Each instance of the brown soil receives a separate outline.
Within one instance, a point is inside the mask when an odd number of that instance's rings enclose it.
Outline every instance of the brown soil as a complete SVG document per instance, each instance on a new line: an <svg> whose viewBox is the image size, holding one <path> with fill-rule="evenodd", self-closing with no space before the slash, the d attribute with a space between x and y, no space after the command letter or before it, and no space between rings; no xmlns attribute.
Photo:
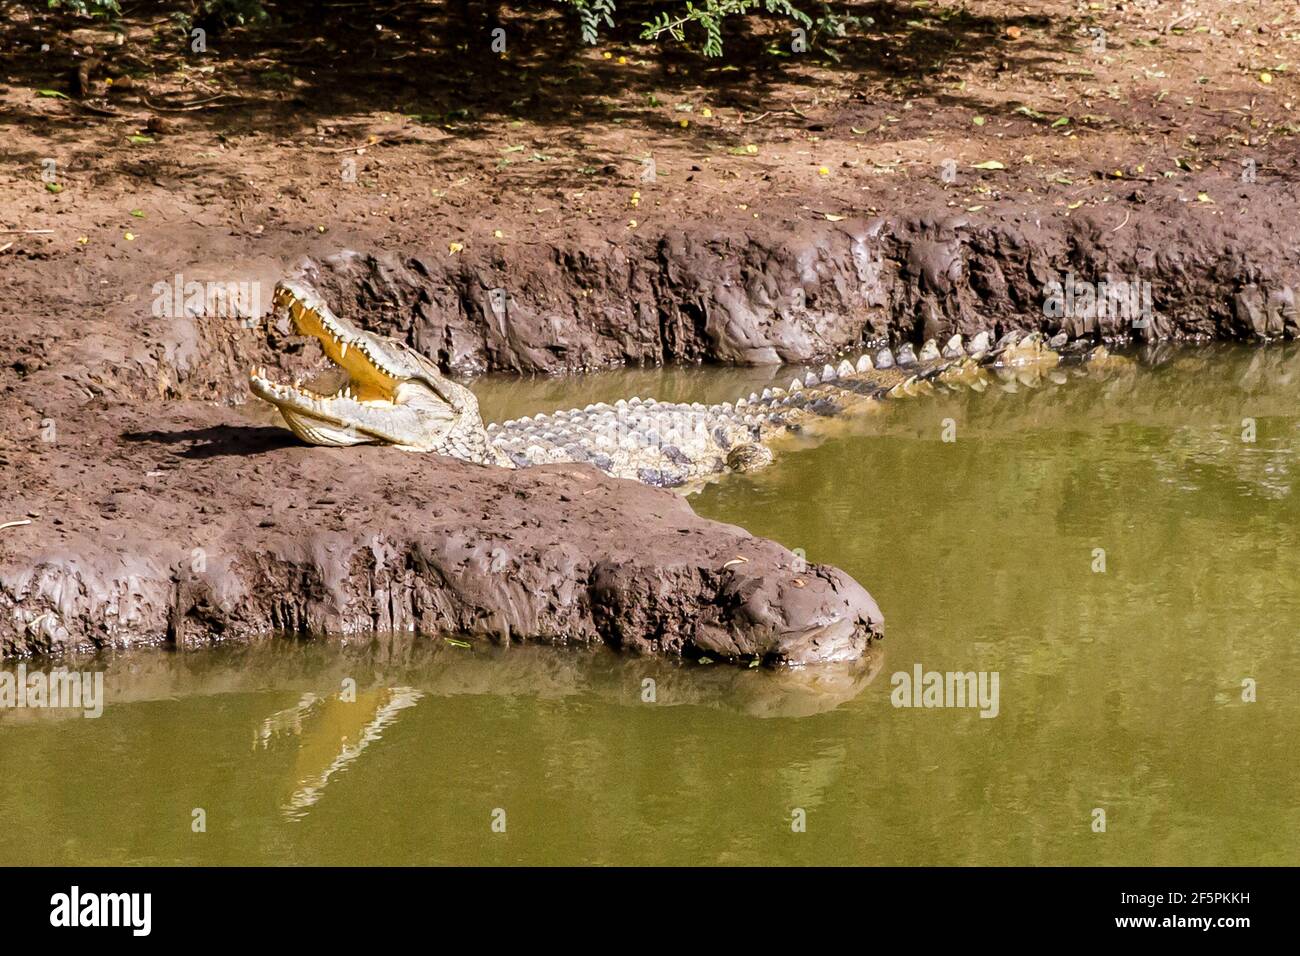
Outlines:
<svg viewBox="0 0 1300 956"><path fill-rule="evenodd" d="M155 284L173 280L261 283L263 307L278 276L301 269L366 325L404 337L453 370L573 371L625 363L806 361L873 341L1030 326L1095 338L1128 337L1128 324L1044 317L1043 285L1057 275L1151 281L1156 317L1144 337L1297 338L1294 290L1300 283L1300 86L1296 79L1300 26L1276 4L989 3L868 3L846 8L876 22L818 52L790 55L786 26L758 18L729 27L724 62L638 44L631 25L597 48L578 47L560 14L501 7L507 54L490 54L491 15L467 7L401 3L355 23L353 8L321 3L275 30L211 33L206 53L191 53L161 4L130 9L120 45L106 27L1 2L3 166L0 181L0 464L10 520L34 511L33 525L0 530L0 652L15 653L61 642L198 641L277 628L359 630L393 624L390 587L401 591L402 624L716 653L775 654L780 630L806 632L829 614L860 624L877 613L866 594L833 569L814 572L815 601L791 588L788 553L705 523L657 493L574 470L513 476L376 450L333 453L295 447L279 434L239 425L249 365L301 366L313 351L271 323L210 315L154 316ZM509 532L516 575L536 574L537 594L518 608L490 586L460 583L451 554ZM193 585L181 569L213 512L230 572ZM743 578L773 602L773 621L750 620L731 592ZM358 549L376 533L394 548L384 585ZM722 567L743 542L756 550L744 576ZM335 483L333 512L313 508L322 474ZM568 586L547 548L574 554ZM596 572L635 553L630 578ZM32 591L42 567L60 596ZM585 476L606 510L575 494ZM336 556L319 551L330 534L346 537ZM141 592L135 613L119 606L132 588Z"/></svg>

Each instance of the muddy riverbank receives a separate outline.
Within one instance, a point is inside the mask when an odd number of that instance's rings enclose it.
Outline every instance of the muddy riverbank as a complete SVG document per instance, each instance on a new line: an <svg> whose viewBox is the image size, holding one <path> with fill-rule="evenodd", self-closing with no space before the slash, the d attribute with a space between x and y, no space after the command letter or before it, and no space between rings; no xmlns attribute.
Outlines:
<svg viewBox="0 0 1300 956"><path fill-rule="evenodd" d="M1294 72L1284 68L1295 37L1266 13L1208 1L1177 31L1140 8L1079 13L1071 3L1048 3L1035 15L983 0L956 10L873 4L867 33L828 41L835 56L771 56L772 27L759 21L727 45L747 67L668 57L618 34L602 49L574 46L551 14L532 19L509 12L512 58L486 57L477 73L446 59L444 10L420 4L388 12L383 47L335 12L308 31L232 29L199 61L148 15L127 14L117 29L2 2L4 167L0 178L0 522L0 540L0 654L135 643L192 646L279 630L358 635L387 628L468 632L496 640L600 642L652 652L799 660L859 654L880 613L860 585L830 567L797 572L790 551L694 516L686 502L576 468L514 475L383 450L299 448L246 392L250 366L292 374L313 366L320 352L265 315L275 280L302 271L358 324L405 339L454 373L555 373L680 363L772 364L829 359L871 343L1030 328L1089 339L1296 339L1300 197ZM1149 315L1047 309L1050 287L1069 278L1137 287Z"/></svg>
<svg viewBox="0 0 1300 956"><path fill-rule="evenodd" d="M857 658L883 626L880 612L863 588L835 568L804 565L791 551L735 528L697 518L683 498L634 483L608 479L592 468L551 466L512 472L375 447L331 450L301 446L283 429L246 423L223 408L168 409L155 413L105 408L64 425L57 439L6 460L8 509L31 523L7 528L0 544L0 648L7 655L104 646L163 644L187 648L281 631L365 641L375 632L412 631L425 635L461 634L497 642L603 643L638 652L797 663Z"/></svg>

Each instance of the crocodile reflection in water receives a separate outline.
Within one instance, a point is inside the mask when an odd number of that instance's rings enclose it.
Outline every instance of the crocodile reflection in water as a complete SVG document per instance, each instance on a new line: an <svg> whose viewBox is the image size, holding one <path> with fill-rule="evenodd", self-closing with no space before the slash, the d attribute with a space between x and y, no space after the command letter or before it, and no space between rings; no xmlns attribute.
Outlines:
<svg viewBox="0 0 1300 956"><path fill-rule="evenodd" d="M646 687L653 687L653 707L701 706L761 718L805 717L830 711L857 697L880 674L885 656L873 648L858 661L787 672L714 667L625 657L601 651L482 647L468 653L412 641L409 635L395 634L379 639L358 657L321 647L313 652L337 678L371 669L401 674L401 679L356 692L353 702L336 693L303 690L297 703L269 716L253 729L252 750L266 753L287 746L297 746L287 795L280 806L285 819L300 820L320 801L328 784L344 769L356 769L358 758L408 709L425 697L479 696L561 698L589 694L613 705L647 707ZM280 686L302 685L303 657L294 645L272 644L253 651L257 662L245 660L208 678L230 691L229 677L259 684L272 675ZM332 677L317 672L308 678L315 687L328 686ZM159 688L167 696L175 696L179 687Z"/></svg>
<svg viewBox="0 0 1300 956"><path fill-rule="evenodd" d="M357 760L370 744L379 740L384 730L394 722L402 710L414 706L424 694L410 687L380 688L355 692L355 701L340 694L324 697L308 692L303 695L298 704L269 716L254 734L254 749L267 749L280 740L292 737L299 741L293 773L294 789L282 805L282 811L289 820L301 819L318 801L332 778Z"/></svg>

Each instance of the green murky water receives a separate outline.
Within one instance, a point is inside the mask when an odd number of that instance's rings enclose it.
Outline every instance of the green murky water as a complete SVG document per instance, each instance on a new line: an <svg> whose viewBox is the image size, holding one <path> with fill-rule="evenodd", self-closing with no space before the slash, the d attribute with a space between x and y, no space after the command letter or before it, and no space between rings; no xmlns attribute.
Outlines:
<svg viewBox="0 0 1300 956"><path fill-rule="evenodd" d="M504 651L427 641L345 650L285 642L192 655L138 654L107 662L108 706L99 720L30 711L0 712L0 863L936 863L1231 864L1300 862L1300 499L1295 490L1300 440L1300 350L1181 351L1132 377L897 403L815 442L789 445L768 472L727 478L691 499L698 510L843 567L869 587L888 617L888 639L863 667L791 675L529 648ZM718 401L776 378L764 371L680 371L476 385L491 417L635 394ZM998 716L982 720L977 710L892 707L891 674L922 669L998 672ZM347 676L357 680L355 704L333 699ZM657 703L641 701L645 677L655 678ZM191 832L194 809L206 811L206 833ZM806 814L806 833L791 832L795 807ZM505 833L492 832L495 809L505 810ZM1096 808L1106 811L1106 832L1093 832ZM1242 700L1245 680L1256 684L1256 701Z"/></svg>

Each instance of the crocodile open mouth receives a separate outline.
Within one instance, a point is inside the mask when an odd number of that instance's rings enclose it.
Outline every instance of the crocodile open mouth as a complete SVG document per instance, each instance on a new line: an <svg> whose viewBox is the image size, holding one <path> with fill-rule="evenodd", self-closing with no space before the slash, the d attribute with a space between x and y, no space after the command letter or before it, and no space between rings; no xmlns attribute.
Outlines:
<svg viewBox="0 0 1300 956"><path fill-rule="evenodd" d="M263 367L251 371L250 388L255 395L277 406L288 427L303 440L316 444L342 446L378 441L411 448L431 434L430 426L443 421L449 429L457 417L453 408L430 386L430 370L415 367L403 352L386 346L382 338L359 329L334 314L316 294L292 282L280 282L274 291L273 306L277 312L289 314L298 333L316 338L331 364L346 375L344 382L331 392L320 391L300 380L291 385L270 380Z"/></svg>

